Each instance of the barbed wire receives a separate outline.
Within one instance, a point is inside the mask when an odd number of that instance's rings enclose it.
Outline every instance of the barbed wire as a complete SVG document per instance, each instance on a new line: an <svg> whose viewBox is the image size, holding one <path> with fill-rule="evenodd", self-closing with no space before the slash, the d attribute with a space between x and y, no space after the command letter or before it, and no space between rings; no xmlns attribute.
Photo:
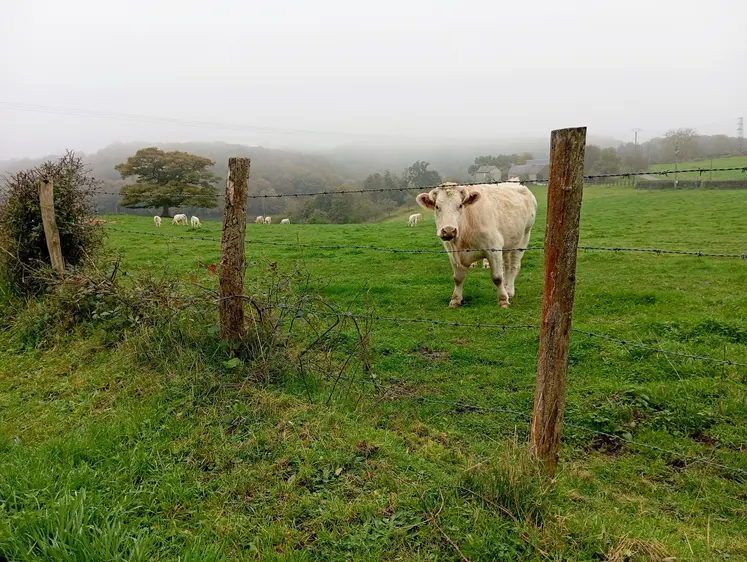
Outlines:
<svg viewBox="0 0 747 562"><path fill-rule="evenodd" d="M736 167L706 168L694 168L678 170L674 169L653 171L631 172L627 172L607 174L586 175L583 179L599 179L615 177L628 178L639 176L652 175L661 175L666 177L670 174L676 174L697 173L701 175L706 172L721 172L734 171L747 172L747 166L738 166Z"/></svg>
<svg viewBox="0 0 747 562"><path fill-rule="evenodd" d="M322 316L328 316L400 323L418 323L436 325L442 325L454 327L467 327L483 329L498 329L502 330L515 329L541 329L541 324L531 324L513 325L486 323L466 323L418 318L395 317L347 312L318 311L314 310L308 312ZM742 363L726 359L720 359L702 355L672 351L636 343L602 334L573 328L571 332L597 338L627 346L662 354L684 358L741 367L747 367L747 363ZM271 309L293 310L297 312L307 312L296 307L288 307L281 305L271 305L264 308Z"/></svg>
<svg viewBox="0 0 747 562"><path fill-rule="evenodd" d="M544 246L530 246L523 248L477 248L450 250L444 249L414 249L381 247L365 245L346 245L342 244L330 245L322 245L294 242L281 242L252 239L247 239L245 244L252 244L282 247L293 247L326 250L335 249L344 249L363 250L401 254L448 254L482 252L495 253L513 251L537 251L544 250ZM591 251L624 252L633 252L676 255L684 255L704 257L734 258L747 259L747 253L716 253L701 251L692 251L642 248L614 247L578 246L578 250ZM185 239L195 239L210 240L220 242L219 238L203 238L192 236L182 236L155 232L128 230L107 226L106 229L125 233Z"/></svg>
<svg viewBox="0 0 747 562"><path fill-rule="evenodd" d="M675 356L683 358L723 364L731 366L747 367L747 363L738 362L727 359L721 359L694 354L672 351L636 343L606 335L573 328L570 332L580 334L596 338L626 346L666 355Z"/></svg>
<svg viewBox="0 0 747 562"><path fill-rule="evenodd" d="M538 329L542 327L538 324L530 324L516 325L485 323L468 323L416 318L386 316L371 314L364 314L348 312L336 312L312 310L311 314L323 316L392 322L399 323L417 323L455 327L462 327L496 329L504 330L513 329ZM263 310L273 309L286 310L300 312L305 312L304 309L282 305L270 305L263 308Z"/></svg>
<svg viewBox="0 0 747 562"><path fill-rule="evenodd" d="M336 374L324 374L325 378L333 380L344 380L352 383L372 386L379 392L386 392L396 396L407 398L418 402L449 406L467 411L494 413L510 415L529 421L533 420L531 414L512 409L481 406L460 401L445 400L422 396L398 386L381 384L377 381L348 377ZM692 464L699 463L732 472L747 475L747 470L717 462L705 457L680 452L606 432L563 420L563 427L583 431L588 433L626 443L630 445L659 452L690 461Z"/></svg>
<svg viewBox="0 0 747 562"><path fill-rule="evenodd" d="M246 199L264 199L291 198L334 195L339 195L411 191L428 191L441 187L448 187L442 183L424 186L403 186L366 189L367 188L353 189L325 190L310 192L262 194L247 194ZM747 167L700 168L677 170L669 170L586 175L583 180L595 180L609 178L631 178L639 176L661 175L666 177L671 174L678 174L697 173L701 175L707 172L717 172L736 171L747 172ZM176 193L178 194L166 194L158 193L158 197L211 197L224 198L224 194L207 195ZM480 182L467 182L457 184L461 186L496 185L502 183L512 183L503 181L484 181ZM120 192L99 191L96 195L110 195L123 196ZM549 180L528 180L526 184L547 184Z"/></svg>

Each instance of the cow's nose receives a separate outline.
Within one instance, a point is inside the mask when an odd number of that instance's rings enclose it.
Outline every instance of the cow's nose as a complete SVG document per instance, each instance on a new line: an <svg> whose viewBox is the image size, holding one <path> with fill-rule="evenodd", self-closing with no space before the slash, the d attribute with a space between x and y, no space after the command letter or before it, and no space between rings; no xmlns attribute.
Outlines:
<svg viewBox="0 0 747 562"><path fill-rule="evenodd" d="M457 233L457 229L454 227L443 227L440 231L439 236L442 240L447 241L451 240L456 238Z"/></svg>

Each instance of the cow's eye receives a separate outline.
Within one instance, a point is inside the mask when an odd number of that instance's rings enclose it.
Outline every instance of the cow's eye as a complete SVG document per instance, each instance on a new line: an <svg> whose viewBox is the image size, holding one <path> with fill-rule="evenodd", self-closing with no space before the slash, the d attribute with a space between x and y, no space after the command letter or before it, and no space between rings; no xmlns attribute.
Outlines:
<svg viewBox="0 0 747 562"><path fill-rule="evenodd" d="M461 209L462 209L463 205L461 203L458 208Z"/></svg>
<svg viewBox="0 0 747 562"><path fill-rule="evenodd" d="M440 208L437 204L435 207L436 210L440 210Z"/></svg>

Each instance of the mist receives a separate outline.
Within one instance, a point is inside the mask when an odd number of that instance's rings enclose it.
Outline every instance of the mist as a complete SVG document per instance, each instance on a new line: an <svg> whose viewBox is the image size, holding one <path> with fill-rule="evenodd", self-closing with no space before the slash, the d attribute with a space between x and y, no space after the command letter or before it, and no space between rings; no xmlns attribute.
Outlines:
<svg viewBox="0 0 747 562"><path fill-rule="evenodd" d="M223 142L320 151L338 146L461 145L512 139L547 139L551 128L587 125L591 134L630 140L634 126L642 129L639 139L654 137L671 127L688 126L703 134L734 134L736 118L745 113L747 42L743 29L747 6L742 0L713 0L705 10L702 2L665 0L612 3L583 0L559 3L549 0L511 4L483 1L383 0L365 5L337 0L269 2L142 0L116 4L83 0L12 0L4 3L0 20L0 76L0 158L39 156L69 148L91 152L113 142Z"/></svg>

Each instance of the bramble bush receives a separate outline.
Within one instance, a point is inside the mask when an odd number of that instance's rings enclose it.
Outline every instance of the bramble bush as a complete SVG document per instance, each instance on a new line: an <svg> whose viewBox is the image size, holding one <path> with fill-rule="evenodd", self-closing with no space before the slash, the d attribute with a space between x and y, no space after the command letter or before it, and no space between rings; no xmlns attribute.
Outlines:
<svg viewBox="0 0 747 562"><path fill-rule="evenodd" d="M4 188L0 197L0 283L15 295L33 295L44 291L45 284L38 272L47 268L50 262L41 216L38 185L41 177L53 180L55 213L65 266L73 268L83 265L86 260L94 256L101 247L103 239L103 230L95 219L94 193L101 184L89 175L90 171L82 158L69 151L57 161L48 161L38 167L11 174L3 178Z"/></svg>

